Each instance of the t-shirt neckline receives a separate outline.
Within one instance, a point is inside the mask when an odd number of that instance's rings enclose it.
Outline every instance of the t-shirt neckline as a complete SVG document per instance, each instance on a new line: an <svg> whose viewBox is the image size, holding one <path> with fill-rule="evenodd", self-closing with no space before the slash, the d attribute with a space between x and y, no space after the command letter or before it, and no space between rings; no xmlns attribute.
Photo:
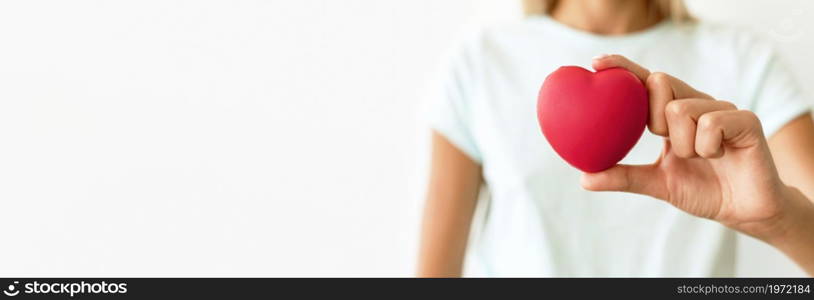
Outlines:
<svg viewBox="0 0 814 300"><path fill-rule="evenodd" d="M601 44L634 43L651 40L659 36L671 27L672 22L668 20L664 20L646 29L626 34L618 35L602 35L578 29L559 22L546 15L528 17L528 20L533 23L537 23L543 25L554 33L562 36L566 40L585 43L596 44Z"/></svg>

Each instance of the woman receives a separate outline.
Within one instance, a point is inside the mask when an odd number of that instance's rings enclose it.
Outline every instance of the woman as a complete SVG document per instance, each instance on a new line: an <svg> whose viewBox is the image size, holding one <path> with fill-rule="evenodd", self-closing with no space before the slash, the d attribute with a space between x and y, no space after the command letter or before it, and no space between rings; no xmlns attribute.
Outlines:
<svg viewBox="0 0 814 300"><path fill-rule="evenodd" d="M692 21L680 1L614 0L526 1L526 10L544 12L515 24L486 29L464 42L452 58L434 111L431 177L425 211L419 267L420 276L461 276L465 252L471 255L474 276L730 276L734 274L735 230L756 237L784 252L810 274L814 274L814 140L814 129L807 102L771 46L745 33ZM600 173L583 174L560 159L542 137L536 119L536 94L545 76L561 65L587 65L597 70L622 66L638 76L648 89L650 105L648 130L623 163ZM484 205L483 217L477 219L477 233L468 239L481 185L488 186L492 199Z"/></svg>

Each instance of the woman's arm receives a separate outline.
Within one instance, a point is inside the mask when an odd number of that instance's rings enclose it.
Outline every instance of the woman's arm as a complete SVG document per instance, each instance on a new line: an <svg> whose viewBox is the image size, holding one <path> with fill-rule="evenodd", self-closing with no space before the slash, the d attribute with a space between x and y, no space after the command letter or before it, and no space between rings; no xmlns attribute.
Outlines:
<svg viewBox="0 0 814 300"><path fill-rule="evenodd" d="M776 166L781 179L786 185L796 188L800 193L795 193L801 202L814 200L814 123L810 114L805 114L790 122L769 138L768 142ZM790 219L798 219L790 223L784 233L769 242L785 253L811 274L814 275L814 237L814 208L810 205L800 205L803 207Z"/></svg>
<svg viewBox="0 0 814 300"><path fill-rule="evenodd" d="M472 220L481 183L481 167L448 141L445 137L433 131L432 138L432 152L431 173L424 213L421 237L421 246L418 265L418 276L425 277L456 277L461 276L465 252Z"/></svg>
<svg viewBox="0 0 814 300"><path fill-rule="evenodd" d="M814 199L814 123L810 114L805 114L790 122L769 138L769 146L779 174L784 183L797 188L810 199Z"/></svg>

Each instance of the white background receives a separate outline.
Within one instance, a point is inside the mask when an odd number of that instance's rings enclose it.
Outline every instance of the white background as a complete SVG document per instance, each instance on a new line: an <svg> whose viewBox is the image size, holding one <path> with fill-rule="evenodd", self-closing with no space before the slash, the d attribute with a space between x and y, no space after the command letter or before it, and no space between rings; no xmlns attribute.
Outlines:
<svg viewBox="0 0 814 300"><path fill-rule="evenodd" d="M250 1L2 1L0 6L0 276L409 276L414 265L426 156L426 133L421 124L423 90L452 41L473 26L519 18L519 1L493 0L334 1L322 0ZM803 82L814 81L814 1L708 1L694 0L688 4L700 18L752 27L777 41ZM804 274L769 247L744 238L739 274L749 276L800 275Z"/></svg>

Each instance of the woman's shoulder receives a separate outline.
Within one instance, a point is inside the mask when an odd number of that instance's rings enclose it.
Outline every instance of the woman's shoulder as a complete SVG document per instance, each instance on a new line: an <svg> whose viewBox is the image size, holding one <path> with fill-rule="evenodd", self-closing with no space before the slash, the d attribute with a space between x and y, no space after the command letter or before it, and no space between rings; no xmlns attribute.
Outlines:
<svg viewBox="0 0 814 300"><path fill-rule="evenodd" d="M706 51L714 51L715 49L733 54L737 57L747 59L755 59L759 56L772 55L774 51L774 41L764 33L740 26L733 25L701 20L702 21L694 21L686 25L688 27L685 31L692 40L699 46L705 48ZM682 25L675 25L678 31L682 31Z"/></svg>
<svg viewBox="0 0 814 300"><path fill-rule="evenodd" d="M506 21L493 23L473 25L467 26L453 43L459 48L473 50L487 48L496 44L502 43L509 39L525 36L529 35L529 31L533 28L526 22L522 20L516 21Z"/></svg>
<svg viewBox="0 0 814 300"><path fill-rule="evenodd" d="M518 43L525 43L550 39L555 39L560 36L556 33L566 26L559 24L547 17L525 17L525 18L500 21L468 26L464 30L464 34L460 35L457 44L465 47L474 48L485 48L509 44L514 45Z"/></svg>
<svg viewBox="0 0 814 300"><path fill-rule="evenodd" d="M472 25L465 27L459 35L452 41L447 49L446 56L447 60L457 61L460 63L477 63L490 58L500 53L511 52L511 49L521 46L529 46L529 42L533 42L536 33L530 31L535 30L529 24L523 20L517 20L515 21L506 21L495 23Z"/></svg>

